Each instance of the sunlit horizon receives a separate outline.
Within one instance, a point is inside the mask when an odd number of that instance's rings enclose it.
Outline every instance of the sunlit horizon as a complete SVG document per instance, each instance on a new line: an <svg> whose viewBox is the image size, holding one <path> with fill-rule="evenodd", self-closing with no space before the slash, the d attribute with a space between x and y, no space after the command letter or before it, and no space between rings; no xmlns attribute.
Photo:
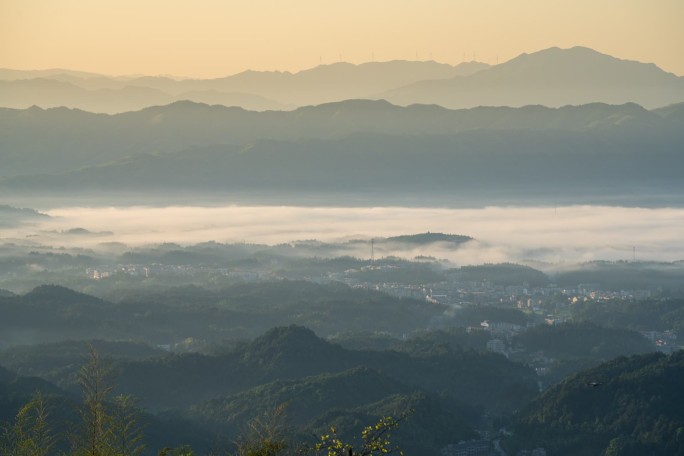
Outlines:
<svg viewBox="0 0 684 456"><path fill-rule="evenodd" d="M4 43L0 58L0 67L24 70L61 68L110 75L167 75L204 79L226 76L249 70L296 72L319 65L343 61L356 64L372 61L410 60L432 60L453 65L473 60L491 64L505 62L519 55L553 47L583 46L623 59L655 64L664 70L684 75L684 59L680 47L684 34L678 20L684 16L684 3L673 0L650 2L627 2L615 0L600 2L577 1L564 3L529 0L514 2L495 0L471 3L411 0L399 3L385 0L371 3L356 1L329 4L306 0L280 4L263 1L216 2L212 1L190 2L132 1L106 2L34 0L30 2L3 2L0 6L0 38Z"/></svg>

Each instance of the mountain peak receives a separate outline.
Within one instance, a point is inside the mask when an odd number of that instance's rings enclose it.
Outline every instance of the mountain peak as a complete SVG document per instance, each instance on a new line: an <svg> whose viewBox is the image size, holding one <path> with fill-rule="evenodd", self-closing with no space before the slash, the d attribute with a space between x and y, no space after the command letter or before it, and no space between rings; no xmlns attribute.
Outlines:
<svg viewBox="0 0 684 456"><path fill-rule="evenodd" d="M635 102L649 109L684 100L684 79L664 71L653 64L617 58L583 46L569 48L552 47L535 52L522 54L504 63L461 77L454 77L447 80L426 80L390 91L381 96L398 105L437 103L448 108L466 108L478 106L520 106L537 104L552 107L600 102L612 104Z"/></svg>

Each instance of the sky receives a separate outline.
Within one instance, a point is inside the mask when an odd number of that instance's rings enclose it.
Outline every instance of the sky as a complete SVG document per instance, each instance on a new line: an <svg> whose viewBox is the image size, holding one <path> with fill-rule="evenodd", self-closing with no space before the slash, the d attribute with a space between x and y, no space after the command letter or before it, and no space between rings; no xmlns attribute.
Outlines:
<svg viewBox="0 0 684 456"><path fill-rule="evenodd" d="M684 26L684 0L672 0L307 0L0 0L0 67L24 70L62 68L114 75L148 74L206 78L225 76L247 70L297 71L342 60L354 63L394 60L433 60L453 64L474 59L492 64L550 47L585 46L619 58L654 63L669 72L684 76Z"/></svg>

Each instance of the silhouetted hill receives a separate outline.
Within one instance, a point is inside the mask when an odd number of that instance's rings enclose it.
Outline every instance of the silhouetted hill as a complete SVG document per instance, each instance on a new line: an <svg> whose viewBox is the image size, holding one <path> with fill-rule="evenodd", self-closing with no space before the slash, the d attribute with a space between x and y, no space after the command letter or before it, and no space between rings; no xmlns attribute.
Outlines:
<svg viewBox="0 0 684 456"><path fill-rule="evenodd" d="M684 351L679 351L669 356L653 354L619 358L592 369L578 373L549 389L516 417L510 446L514 449L544 447L550 454L567 455L612 454L629 455L671 455L684 453L684 410L681 406L684 401L684 390L680 387L684 377Z"/></svg>
<svg viewBox="0 0 684 456"><path fill-rule="evenodd" d="M37 287L22 297L22 301L27 304L32 303L38 304L45 307L52 306L65 306L75 304L83 304L99 306L106 304L102 300L93 296L77 292L71 289L62 286L54 285L42 285Z"/></svg>
<svg viewBox="0 0 684 456"><path fill-rule="evenodd" d="M54 385L44 380L34 377L22 377L0 366L0 423L4 423L13 419L20 407L30 400L33 395L38 392L48 395L55 395L60 396L63 400L68 395Z"/></svg>
<svg viewBox="0 0 684 456"><path fill-rule="evenodd" d="M509 61L468 76L436 81L424 81L378 95L396 104L433 103L452 108L464 108L476 106L521 106L531 104L550 106L576 105L594 102L617 104L633 102L649 108L653 108L684 100L684 78L665 72L654 65L619 59L582 47L563 49L554 47L529 54L523 54Z"/></svg>
<svg viewBox="0 0 684 456"><path fill-rule="evenodd" d="M16 295L10 291L4 289L0 289L0 298L8 297L12 297Z"/></svg>
<svg viewBox="0 0 684 456"><path fill-rule="evenodd" d="M428 233L423 233L411 235L404 235L386 238L386 239L380 241L416 244L428 244L438 242L450 243L457 245L474 239L469 236L458 235L439 233L434 233L426 232Z"/></svg>
<svg viewBox="0 0 684 456"><path fill-rule="evenodd" d="M0 227L5 227L16 226L28 221L32 221L49 218L48 216L32 209L26 208L17 208L6 205L0 205Z"/></svg>
<svg viewBox="0 0 684 456"><path fill-rule="evenodd" d="M670 105L654 110L653 112L673 121L674 122L679 123L684 122L684 102Z"/></svg>
<svg viewBox="0 0 684 456"><path fill-rule="evenodd" d="M241 353L240 360L246 365L257 366L268 375L276 375L281 378L295 378L318 372L337 370L336 363L347 355L342 348L317 337L314 332L307 328L293 325L286 327L277 327L270 330L250 343L248 347ZM316 360L316 365L307 366L309 360Z"/></svg>
<svg viewBox="0 0 684 456"><path fill-rule="evenodd" d="M239 106L256 111L292 109L292 106L277 102L262 96L245 93L231 92L224 92L217 90L190 90L174 96L156 88L136 85L125 85L120 87L88 89L77 86L78 80L64 81L42 78L0 82L0 105L4 107L24 109L34 105L43 108L53 108L62 107L85 110L96 113L107 113L112 114L143 109L150 106L165 105L179 100L183 100L228 106Z"/></svg>

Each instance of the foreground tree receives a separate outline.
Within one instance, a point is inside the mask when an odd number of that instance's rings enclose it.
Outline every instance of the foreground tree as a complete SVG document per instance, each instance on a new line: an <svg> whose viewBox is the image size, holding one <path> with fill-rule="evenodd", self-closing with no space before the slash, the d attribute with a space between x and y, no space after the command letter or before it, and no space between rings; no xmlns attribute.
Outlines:
<svg viewBox="0 0 684 456"><path fill-rule="evenodd" d="M0 448L0 455L5 456L47 456L55 445L56 439L48 424L48 411L45 397L38 391L18 412L13 423L9 424L3 431L3 444Z"/></svg>
<svg viewBox="0 0 684 456"><path fill-rule="evenodd" d="M88 359L81 369L79 376L79 382L83 396L83 401L80 411L81 420L80 429L72 440L72 453L77 456L138 456L144 451L143 436L143 425L140 412L135 401L131 396L121 395L110 398L113 388L109 382L110 376L110 367L101 360L96 350L91 345Z"/></svg>
<svg viewBox="0 0 684 456"><path fill-rule="evenodd" d="M117 456L138 456L145 450L143 430L144 426L136 400L131 395L119 395L114 397L111 406L111 446Z"/></svg>
<svg viewBox="0 0 684 456"><path fill-rule="evenodd" d="M367 426L362 430L360 444L355 447L348 443L343 442L337 435L337 430L334 426L330 428L330 433L320 436L320 441L315 445L314 450L316 454L322 454L328 456L366 456L383 455L397 453L403 456L403 453L399 447L391 443L391 432L398 427L400 422L407 418L409 414L405 414L401 418L397 419L390 416L382 417L375 425Z"/></svg>
<svg viewBox="0 0 684 456"><path fill-rule="evenodd" d="M78 379L83 395L83 402L80 412L81 419L80 430L72 441L72 453L78 456L108 456L114 454L114 450L111 445L112 429L111 431L112 417L108 414L106 403L108 397L112 389L107 383L107 378L109 371L108 367L103 363L94 347L90 346L89 357L80 370Z"/></svg>
<svg viewBox="0 0 684 456"><path fill-rule="evenodd" d="M261 416L253 419L248 423L248 431L246 435L238 439L236 456L276 456L282 454L288 448L287 439L287 435L284 424L285 412L288 404L280 404L270 411L265 413Z"/></svg>

